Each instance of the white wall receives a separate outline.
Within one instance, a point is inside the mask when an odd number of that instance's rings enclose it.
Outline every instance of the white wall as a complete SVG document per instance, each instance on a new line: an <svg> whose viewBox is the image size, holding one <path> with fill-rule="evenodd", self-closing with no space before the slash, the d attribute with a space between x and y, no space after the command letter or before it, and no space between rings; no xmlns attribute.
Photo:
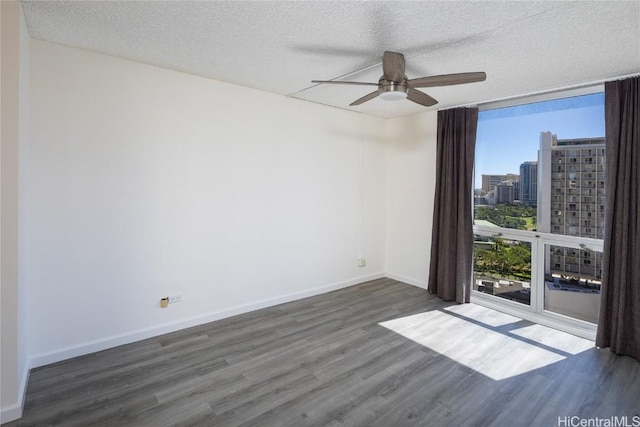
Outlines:
<svg viewBox="0 0 640 427"><path fill-rule="evenodd" d="M387 181L386 260L386 276L417 286L426 288L428 280L435 183L437 112L429 112L387 121L388 140Z"/></svg>
<svg viewBox="0 0 640 427"><path fill-rule="evenodd" d="M1 142L0 146L2 191L0 202L0 215L1 219L0 234L1 271L0 296L1 331L0 356L0 422L6 422L21 416L29 368L27 328L28 324L27 289L23 268L23 238L19 231L25 230L25 224L19 219L24 210L23 199L18 190L23 184L20 164L24 161L28 139L29 38L19 2L4 1L0 3L1 41Z"/></svg>
<svg viewBox="0 0 640 427"><path fill-rule="evenodd" d="M31 352L35 366L232 314L381 277L384 271L386 123L382 120L102 55L33 40L31 47L31 120L28 173L28 271L30 284ZM184 301L161 310L159 298L181 292ZM356 267L362 239L366 268Z"/></svg>

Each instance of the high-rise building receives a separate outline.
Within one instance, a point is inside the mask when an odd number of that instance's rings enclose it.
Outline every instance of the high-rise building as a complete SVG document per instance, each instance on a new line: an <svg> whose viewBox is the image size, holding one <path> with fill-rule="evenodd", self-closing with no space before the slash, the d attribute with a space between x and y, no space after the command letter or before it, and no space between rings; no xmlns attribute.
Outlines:
<svg viewBox="0 0 640 427"><path fill-rule="evenodd" d="M514 200L521 200L520 181L512 181L512 183L514 190L514 196L513 194Z"/></svg>
<svg viewBox="0 0 640 427"><path fill-rule="evenodd" d="M515 196L515 189L513 181L509 180L508 181L504 181L498 184L494 188L494 204L510 204L514 202Z"/></svg>
<svg viewBox="0 0 640 427"><path fill-rule="evenodd" d="M604 148L605 138L557 140L556 135L549 132L542 132L539 162L544 173L540 180L541 187L538 192L538 200L542 201L538 211L538 230L550 233L603 239L604 211Z"/></svg>
<svg viewBox="0 0 640 427"><path fill-rule="evenodd" d="M543 174L539 177L537 230L549 233L602 239L604 224L604 204L605 184L604 177L605 155L605 138L593 138L558 140L556 136L550 132L542 132L540 138L540 149L538 157L538 163ZM585 250L563 249L555 247L551 252L549 262L550 271L562 274L574 274L597 278L601 277L602 262L601 254L593 254Z"/></svg>
<svg viewBox="0 0 640 427"><path fill-rule="evenodd" d="M526 161L520 165L520 170L519 199L522 203L531 205L536 204L537 200L538 172L538 161Z"/></svg>
<svg viewBox="0 0 640 427"><path fill-rule="evenodd" d="M485 194L490 192L490 191L494 190L495 186L507 180L518 181L520 177L516 174L495 175L483 174L482 177L482 189Z"/></svg>

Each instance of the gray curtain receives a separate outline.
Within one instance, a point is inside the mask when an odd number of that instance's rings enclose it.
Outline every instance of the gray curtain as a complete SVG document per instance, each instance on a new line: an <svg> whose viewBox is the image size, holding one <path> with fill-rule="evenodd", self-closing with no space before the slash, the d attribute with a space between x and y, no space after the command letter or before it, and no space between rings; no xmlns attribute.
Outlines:
<svg viewBox="0 0 640 427"><path fill-rule="evenodd" d="M448 301L469 302L471 283L473 248L473 222L472 213L473 169L478 112L478 108L457 108L438 112L437 136L436 185L428 291Z"/></svg>
<svg viewBox="0 0 640 427"><path fill-rule="evenodd" d="M597 347L609 347L614 353L632 356L640 361L640 216L638 210L640 191L640 77L634 77L629 79L605 83L606 162L606 194L603 275L600 312L596 342Z"/></svg>

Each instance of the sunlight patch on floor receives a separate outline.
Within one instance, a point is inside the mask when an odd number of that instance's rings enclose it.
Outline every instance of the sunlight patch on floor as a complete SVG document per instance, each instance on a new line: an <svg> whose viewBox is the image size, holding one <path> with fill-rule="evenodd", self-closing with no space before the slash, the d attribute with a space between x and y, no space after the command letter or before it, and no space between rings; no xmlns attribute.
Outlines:
<svg viewBox="0 0 640 427"><path fill-rule="evenodd" d="M501 380L529 372L565 359L567 354L575 354L593 347L593 342L539 325L530 325L499 332L493 329L523 321L521 319L473 304L466 304L447 307L444 311L436 310L382 322L380 325L495 380Z"/></svg>
<svg viewBox="0 0 640 427"><path fill-rule="evenodd" d="M567 353L574 355L590 349L594 347L594 342L589 340L565 333L561 331L553 329L537 324L532 325L517 329L512 331L513 334L539 343L546 346L552 347Z"/></svg>
<svg viewBox="0 0 640 427"><path fill-rule="evenodd" d="M522 319L508 314L493 310L474 304L460 304L442 308L447 311L479 321L491 327L497 327L522 321Z"/></svg>

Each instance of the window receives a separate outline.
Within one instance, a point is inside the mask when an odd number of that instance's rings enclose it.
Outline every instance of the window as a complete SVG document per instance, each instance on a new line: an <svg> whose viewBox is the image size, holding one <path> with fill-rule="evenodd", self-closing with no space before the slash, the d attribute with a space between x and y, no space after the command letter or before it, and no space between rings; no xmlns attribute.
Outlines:
<svg viewBox="0 0 640 427"><path fill-rule="evenodd" d="M480 109L476 145L474 205L475 237L473 290L475 296L491 299L511 307L523 307L530 312L559 322L568 321L596 323L600 289L605 181L604 93L599 92L492 109Z"/></svg>

